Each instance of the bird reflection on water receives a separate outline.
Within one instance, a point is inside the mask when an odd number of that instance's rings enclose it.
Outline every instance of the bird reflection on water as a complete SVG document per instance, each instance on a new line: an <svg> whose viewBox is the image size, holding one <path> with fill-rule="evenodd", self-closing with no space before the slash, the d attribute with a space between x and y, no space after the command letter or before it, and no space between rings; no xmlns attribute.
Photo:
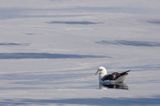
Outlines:
<svg viewBox="0 0 160 106"><path fill-rule="evenodd" d="M99 89L107 88L110 89L121 89L128 90L129 89L127 85L123 83L119 83L111 84L102 84L100 82L99 86Z"/></svg>

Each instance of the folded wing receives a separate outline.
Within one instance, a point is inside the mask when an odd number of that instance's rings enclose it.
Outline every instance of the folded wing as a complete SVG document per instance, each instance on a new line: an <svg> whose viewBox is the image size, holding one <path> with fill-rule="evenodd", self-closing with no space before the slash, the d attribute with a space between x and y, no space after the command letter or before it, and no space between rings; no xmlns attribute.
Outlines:
<svg viewBox="0 0 160 106"><path fill-rule="evenodd" d="M129 71L121 72L122 73L115 72L111 74L107 75L105 75L102 79L102 81L109 80L116 80L123 79L124 76L128 75L128 72L131 70L127 70ZM122 80L122 82L123 82L123 81Z"/></svg>

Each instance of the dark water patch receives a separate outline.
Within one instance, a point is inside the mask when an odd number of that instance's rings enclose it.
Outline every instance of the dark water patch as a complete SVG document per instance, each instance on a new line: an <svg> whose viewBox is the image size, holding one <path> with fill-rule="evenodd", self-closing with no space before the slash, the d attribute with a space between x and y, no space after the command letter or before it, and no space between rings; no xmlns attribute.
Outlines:
<svg viewBox="0 0 160 106"><path fill-rule="evenodd" d="M9 19L18 17L22 11L21 9L15 8L0 8L0 19Z"/></svg>
<svg viewBox="0 0 160 106"><path fill-rule="evenodd" d="M107 12L114 13L137 13L135 14L144 12L144 9L140 8L126 7L100 7L94 6L96 7L90 6L92 7L86 6L75 6L77 7L72 7L56 8L48 8L44 9L40 8L35 9L31 8L16 8L12 7L6 8L0 8L0 19L2 20L6 19L23 18L44 18L61 17L72 17L80 15L79 13L87 14L100 13L109 13ZM54 15L55 13L62 13L65 15ZM54 13L52 14L51 15L45 14L49 12L50 13ZM57 2L61 1L62 3L62 0L56 0ZM73 13L77 13L76 15L72 15ZM90 24L86 24L84 25L88 25ZM37 15L34 14L37 13ZM92 22L91 24L93 24Z"/></svg>
<svg viewBox="0 0 160 106"><path fill-rule="evenodd" d="M81 76L85 76L86 77L90 75L91 74L82 73L84 74L80 73L67 73L59 74L53 73L55 74L50 73L46 74L36 74L30 73L32 74L24 73L13 73L9 74L1 74L0 76L0 80L16 80L25 82L30 81L42 81L40 82L45 81L54 81L55 79L60 81L61 80L79 78L81 78ZM20 82L19 82L17 83L22 83ZM68 76L70 77L67 77Z"/></svg>
<svg viewBox="0 0 160 106"><path fill-rule="evenodd" d="M51 12L49 13L57 12L55 13L59 12L62 12L63 13L67 11L71 11L72 10L73 12L73 8L51 8L45 9L39 8L35 9L29 8L20 8L12 7L8 7L6 8L0 8L0 19L2 20L7 19L22 18L48 18L63 17L75 17L84 16L88 16L88 14L63 14L59 15L51 14L49 15L45 13L47 12ZM38 15L36 14L33 15L33 13L38 13ZM40 13L42 14L39 14Z"/></svg>
<svg viewBox="0 0 160 106"><path fill-rule="evenodd" d="M98 22L86 21L52 21L48 23L53 24L62 24L75 25L87 25L98 24Z"/></svg>
<svg viewBox="0 0 160 106"><path fill-rule="evenodd" d="M47 53L0 53L0 59L74 59L89 58L107 58L106 56L94 55L88 55L74 54L61 54ZM108 58L110 58L109 56Z"/></svg>
<svg viewBox="0 0 160 106"><path fill-rule="evenodd" d="M104 40L96 42L97 44L110 45L120 45L131 46L142 47L140 46L145 47L160 47L160 42L145 41L140 41L126 40L115 40L113 41Z"/></svg>
<svg viewBox="0 0 160 106"><path fill-rule="evenodd" d="M159 70L160 68L160 64L148 64L144 65L140 65L130 66L124 67L120 67L118 68L127 69L132 69L134 71L138 70L141 71L146 71L155 70Z"/></svg>
<svg viewBox="0 0 160 106"><path fill-rule="evenodd" d="M26 46L30 44L27 43L0 43L0 46Z"/></svg>
<svg viewBox="0 0 160 106"><path fill-rule="evenodd" d="M114 106L116 105L121 106L126 106L124 105L131 106L144 106L148 105L153 106L151 105L156 105L158 106L160 103L160 98L159 96L157 97L140 98L123 98L125 97L119 98L111 98L107 97L101 98L79 98L63 99L56 99L58 100L54 99L1 99L0 101L0 105L3 106L19 106L24 105L22 106L33 105L56 105L54 104L63 105L84 105L101 106L107 106L105 105Z"/></svg>
<svg viewBox="0 0 160 106"><path fill-rule="evenodd" d="M40 17L42 18L57 17L57 15L54 15L55 13L61 13L65 14L65 13L69 14L76 13L77 15L84 13L84 14L88 13L86 14L95 13L131 13L129 14L137 13L135 14L140 13L142 13L147 12L142 8L135 7L137 8L129 7L100 7L94 6L96 7L90 6L92 7L88 6L75 6L77 7L72 6L74 7L69 7L53 8L43 8L45 9L39 8L34 9L32 8L18 8L14 7L0 8L0 19L5 19L22 18L40 18ZM52 13L54 14L53 15L51 14L52 15L47 15L46 12ZM34 13L38 13L40 15L35 15ZM57 0L58 3L61 0Z"/></svg>
<svg viewBox="0 0 160 106"><path fill-rule="evenodd" d="M157 19L152 19L154 20L149 20L147 21L148 23L160 25L160 18L159 20Z"/></svg>
<svg viewBox="0 0 160 106"><path fill-rule="evenodd" d="M156 83L159 84L160 82L160 80L148 80L147 84L148 82L152 83Z"/></svg>

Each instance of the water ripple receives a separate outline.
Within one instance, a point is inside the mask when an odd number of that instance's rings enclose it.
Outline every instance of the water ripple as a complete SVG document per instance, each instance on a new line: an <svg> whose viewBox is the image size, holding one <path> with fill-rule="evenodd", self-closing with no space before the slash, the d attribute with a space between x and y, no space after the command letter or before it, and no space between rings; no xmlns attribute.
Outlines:
<svg viewBox="0 0 160 106"><path fill-rule="evenodd" d="M0 59L65 59L69 58L76 59L80 58L78 59L83 58L107 58L106 56L96 55L88 55L74 54L62 54L48 53L0 53ZM110 58L109 56L108 58Z"/></svg>
<svg viewBox="0 0 160 106"><path fill-rule="evenodd" d="M139 47L137 46L141 47L139 46L146 47L160 47L160 42L146 41L141 41L127 40L115 40L113 41L104 40L96 42L97 44L110 45L119 45L130 46L134 46Z"/></svg>
<svg viewBox="0 0 160 106"><path fill-rule="evenodd" d="M77 25L87 25L98 24L98 22L86 21L52 21L48 23L53 24L64 24Z"/></svg>

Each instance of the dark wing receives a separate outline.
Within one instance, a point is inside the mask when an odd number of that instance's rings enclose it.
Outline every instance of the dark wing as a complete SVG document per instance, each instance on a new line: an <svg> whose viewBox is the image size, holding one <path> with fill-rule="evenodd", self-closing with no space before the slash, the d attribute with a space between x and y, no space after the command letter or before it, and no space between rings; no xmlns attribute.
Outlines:
<svg viewBox="0 0 160 106"><path fill-rule="evenodd" d="M127 71L119 73L117 73L114 79L115 80L122 76L127 75L129 74L127 73L131 70L127 70Z"/></svg>
<svg viewBox="0 0 160 106"><path fill-rule="evenodd" d="M128 72L131 70L127 70L127 71L119 73L117 72L111 73L113 74L106 75L102 78L103 82L105 80L115 80L124 75L128 75Z"/></svg>
<svg viewBox="0 0 160 106"><path fill-rule="evenodd" d="M103 82L105 80L114 80L113 75L111 74L107 75L106 75L102 78Z"/></svg>

